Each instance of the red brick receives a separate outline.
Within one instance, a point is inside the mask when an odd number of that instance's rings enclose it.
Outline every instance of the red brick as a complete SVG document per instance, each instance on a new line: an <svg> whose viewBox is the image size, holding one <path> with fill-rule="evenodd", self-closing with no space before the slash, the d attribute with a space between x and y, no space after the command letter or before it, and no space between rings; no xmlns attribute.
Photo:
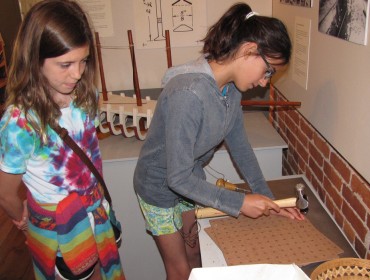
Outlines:
<svg viewBox="0 0 370 280"><path fill-rule="evenodd" d="M298 127L291 118L287 117L285 120L285 124L289 129L290 130L291 130L294 135L296 135L298 128Z"/></svg>
<svg viewBox="0 0 370 280"><path fill-rule="evenodd" d="M308 165L307 167L306 161L305 161L301 158L299 158L297 172L299 174L306 174L309 170Z"/></svg>
<svg viewBox="0 0 370 280"><path fill-rule="evenodd" d="M349 181L351 173L349 165L338 155L333 151L330 155L330 161L331 163L335 168L347 184Z"/></svg>
<svg viewBox="0 0 370 280"><path fill-rule="evenodd" d="M290 166L293 173L296 173L298 169L298 167L296 159L298 157L294 157L291 155L288 156L288 161Z"/></svg>
<svg viewBox="0 0 370 280"><path fill-rule="evenodd" d="M317 149L320 150L324 157L324 158L328 158L329 156L330 150L330 146L318 133L314 133L313 136L313 141Z"/></svg>
<svg viewBox="0 0 370 280"><path fill-rule="evenodd" d="M295 110L287 110L286 113L290 120L292 120L296 126L298 126L300 121L300 117L299 113Z"/></svg>
<svg viewBox="0 0 370 280"><path fill-rule="evenodd" d="M294 149L296 146L297 139L296 137L296 133L294 132L289 128L287 128L286 132L286 136L288 140L288 144L291 145Z"/></svg>
<svg viewBox="0 0 370 280"><path fill-rule="evenodd" d="M342 185L342 181L341 179L330 163L326 162L325 161L324 168L324 172L325 174L333 185L334 185L340 193Z"/></svg>
<svg viewBox="0 0 370 280"><path fill-rule="evenodd" d="M362 204L354 194L349 188L348 186L344 185L343 188L343 192L342 190L344 200L348 203L353 210L357 213L364 223L365 221L366 223L366 210Z"/></svg>
<svg viewBox="0 0 370 280"><path fill-rule="evenodd" d="M297 136L298 140L303 146L308 147L309 139L302 131L303 130L298 129L300 130L297 130Z"/></svg>
<svg viewBox="0 0 370 280"><path fill-rule="evenodd" d="M344 217L339 209L335 206L334 209L333 215L335 220L337 223L339 227L343 229L344 227L344 223L346 222L344 218Z"/></svg>
<svg viewBox="0 0 370 280"><path fill-rule="evenodd" d="M312 173L310 169L307 169L307 172L304 174L306 174L306 178L310 181L313 187L317 190L318 190L322 191L323 189L322 182L319 182Z"/></svg>
<svg viewBox="0 0 370 280"><path fill-rule="evenodd" d="M332 199L336 206L340 209L342 209L343 202L343 198L340 194L335 186L328 180L326 176L324 176L324 182L323 184L324 188L328 195Z"/></svg>
<svg viewBox="0 0 370 280"><path fill-rule="evenodd" d="M324 162L322 154L320 153L312 143L310 143L309 146L309 153L311 156L315 161L318 165L318 166L322 167L323 165L323 160Z"/></svg>
<svg viewBox="0 0 370 280"><path fill-rule="evenodd" d="M307 149L299 142L297 140L296 145L297 153L298 153L301 158L302 158L304 162L308 162L309 158L309 154Z"/></svg>
<svg viewBox="0 0 370 280"><path fill-rule="evenodd" d="M355 240L355 233L352 227L348 222L344 222L343 229L345 235L350 243L353 244Z"/></svg>
<svg viewBox="0 0 370 280"><path fill-rule="evenodd" d="M358 217L350 206L345 202L343 204L342 210L346 220L351 224L357 234L360 238L363 243L364 243L367 232L367 230L363 223Z"/></svg>
<svg viewBox="0 0 370 280"><path fill-rule="evenodd" d="M312 175L311 181L313 185L317 191L320 197L321 201L323 201L326 205L326 199L327 193L322 184L318 183L318 182Z"/></svg>
<svg viewBox="0 0 370 280"><path fill-rule="evenodd" d="M350 185L352 190L360 196L364 202L368 212L370 209L370 188L368 184L369 183L367 183L359 177L357 173L352 173L351 183Z"/></svg>
<svg viewBox="0 0 370 280"><path fill-rule="evenodd" d="M323 178L323 172L321 168L310 158L309 161L308 165L312 170L313 174L315 175L318 180L322 182Z"/></svg>
<svg viewBox="0 0 370 280"><path fill-rule="evenodd" d="M282 133L280 133L280 135L283 139L285 142L285 144L286 142L288 146L289 144L289 140L286 135L285 132L284 134Z"/></svg>
<svg viewBox="0 0 370 280"><path fill-rule="evenodd" d="M366 254L366 248L361 241L356 238L355 241L355 242L354 246L357 253L359 254L360 258L365 258Z"/></svg>
<svg viewBox="0 0 370 280"><path fill-rule="evenodd" d="M312 139L314 132L314 130L311 125L310 126L304 118L302 118L300 124L300 128L303 133L308 139Z"/></svg>

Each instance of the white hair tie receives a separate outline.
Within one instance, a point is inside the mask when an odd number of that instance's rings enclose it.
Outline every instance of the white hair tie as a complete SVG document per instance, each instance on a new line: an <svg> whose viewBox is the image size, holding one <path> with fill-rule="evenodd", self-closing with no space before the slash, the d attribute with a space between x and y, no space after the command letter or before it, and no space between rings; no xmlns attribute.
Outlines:
<svg viewBox="0 0 370 280"><path fill-rule="evenodd" d="M250 12L246 15L245 20L247 20L253 16L258 15L260 15L256 12L252 11Z"/></svg>

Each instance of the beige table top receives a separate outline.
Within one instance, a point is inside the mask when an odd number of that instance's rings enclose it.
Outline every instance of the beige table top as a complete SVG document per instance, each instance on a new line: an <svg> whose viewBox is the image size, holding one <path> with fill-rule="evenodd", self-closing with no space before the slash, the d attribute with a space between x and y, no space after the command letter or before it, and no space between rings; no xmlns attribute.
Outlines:
<svg viewBox="0 0 370 280"><path fill-rule="evenodd" d="M265 115L261 112L244 112L245 127L248 138L253 149L258 150L276 148L287 148L287 145L281 137L275 130L269 122ZM104 161L131 160L137 159L141 148L144 142L133 138L125 138L119 134L118 136L112 135L107 138L100 140L100 147L102 155ZM226 149L221 147L221 151Z"/></svg>

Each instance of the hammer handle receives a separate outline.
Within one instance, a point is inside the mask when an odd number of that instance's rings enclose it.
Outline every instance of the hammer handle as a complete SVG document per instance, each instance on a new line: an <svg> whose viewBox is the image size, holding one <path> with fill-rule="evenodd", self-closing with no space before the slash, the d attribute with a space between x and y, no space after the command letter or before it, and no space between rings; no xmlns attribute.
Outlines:
<svg viewBox="0 0 370 280"><path fill-rule="evenodd" d="M223 212L213 208L209 207L204 207L206 208L202 208L196 209L195 214L197 219L208 218L215 217L226 216L227 214Z"/></svg>
<svg viewBox="0 0 370 280"><path fill-rule="evenodd" d="M215 217L226 216L227 214L223 212L213 208L209 207L204 207L206 208L202 208L196 209L195 214L198 219ZM295 197L289 198L277 200L272 201L275 203L281 208L295 207L296 205L296 200L298 200Z"/></svg>
<svg viewBox="0 0 370 280"><path fill-rule="evenodd" d="M293 197L284 199L276 200L272 201L277 204L280 208L284 208L295 207L296 205L297 198L296 197Z"/></svg>

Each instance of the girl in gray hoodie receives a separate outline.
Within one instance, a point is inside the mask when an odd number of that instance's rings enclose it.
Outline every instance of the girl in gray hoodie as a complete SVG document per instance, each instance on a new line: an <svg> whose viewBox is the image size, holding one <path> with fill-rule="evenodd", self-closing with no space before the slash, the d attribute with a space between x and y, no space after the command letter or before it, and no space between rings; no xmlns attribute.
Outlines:
<svg viewBox="0 0 370 280"><path fill-rule="evenodd" d="M265 86L273 74L288 64L291 53L291 43L286 29L283 23L277 19L256 15L246 3L238 3L231 7L208 32L204 40L203 55L195 61L169 69L162 81L164 88L158 100L155 112L144 144L141 151L134 176L134 185L146 222L147 230L151 232L158 247L164 262L168 280L177 280L188 279L191 269L201 266L200 252L194 211L194 204L213 207L235 217L240 214L255 218L272 213L282 215L294 219L304 219L296 209L281 209L271 200L273 196L263 176L253 151L247 139L243 124L243 114L241 106L241 93L256 86ZM229 152L241 175L254 192L247 195L218 187L206 181L203 168L212 157L216 149L222 142L226 144Z"/></svg>

